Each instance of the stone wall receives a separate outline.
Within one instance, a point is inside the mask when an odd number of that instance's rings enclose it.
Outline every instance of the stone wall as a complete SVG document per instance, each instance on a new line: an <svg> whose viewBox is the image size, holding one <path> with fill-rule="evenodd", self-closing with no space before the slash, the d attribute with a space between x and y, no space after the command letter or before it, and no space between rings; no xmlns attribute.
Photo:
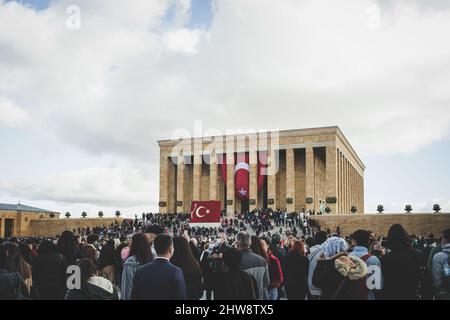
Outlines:
<svg viewBox="0 0 450 320"><path fill-rule="evenodd" d="M50 219L50 214L52 213L46 212L24 211L18 211L0 210L0 238L5 237L6 230L5 229L6 220L8 219L13 220L13 226L12 231L13 231L12 235L15 236L26 234L30 227L31 221L35 220L46 219ZM60 213L54 212L55 216L54 220L55 219L59 218Z"/></svg>
<svg viewBox="0 0 450 320"><path fill-rule="evenodd" d="M322 230L326 230L327 226L334 233L338 225L344 235L348 235L358 229L364 229L373 231L377 235L387 236L389 227L393 224L399 223L406 229L409 234L422 235L427 235L431 233L437 236L445 229L450 228L450 213L428 214L412 214L345 214L314 216L311 218L319 222Z"/></svg>
<svg viewBox="0 0 450 320"><path fill-rule="evenodd" d="M90 227L107 226L118 221L120 224L123 219L121 218L64 218L58 219L46 219L34 220L30 222L30 226L28 234L23 235L36 236L51 236L59 234L66 230L71 230L84 227Z"/></svg>

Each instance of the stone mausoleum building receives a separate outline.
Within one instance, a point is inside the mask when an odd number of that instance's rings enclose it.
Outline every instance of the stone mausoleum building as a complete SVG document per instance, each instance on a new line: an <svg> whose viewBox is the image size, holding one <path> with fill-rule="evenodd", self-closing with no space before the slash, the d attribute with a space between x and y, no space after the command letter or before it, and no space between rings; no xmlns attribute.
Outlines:
<svg viewBox="0 0 450 320"><path fill-rule="evenodd" d="M160 151L160 185L159 208L160 213L177 212L189 212L192 200L221 200L223 209L231 216L244 211L262 207L274 209L278 208L289 212L307 210L322 211L327 208L334 214L346 214L351 212L352 207L356 208L358 213L364 213L364 174L365 166L340 129L336 126L318 128L238 134L194 138L184 137L174 140L158 140ZM248 200L238 196L235 186L235 172L244 167L248 172ZM260 168L262 159L267 171L264 178L260 180Z"/></svg>

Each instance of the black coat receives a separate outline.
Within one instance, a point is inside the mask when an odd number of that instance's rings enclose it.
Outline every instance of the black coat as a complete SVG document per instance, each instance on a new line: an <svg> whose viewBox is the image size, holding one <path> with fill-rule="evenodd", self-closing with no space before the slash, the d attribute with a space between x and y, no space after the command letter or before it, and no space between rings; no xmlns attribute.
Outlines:
<svg viewBox="0 0 450 320"><path fill-rule="evenodd" d="M118 296L117 292L115 288L113 294L97 286L90 283L86 283L82 289L69 290L66 297L66 300L118 300Z"/></svg>
<svg viewBox="0 0 450 320"><path fill-rule="evenodd" d="M412 249L406 249L391 252L382 257L381 262L384 288L383 289L383 298L389 300L417 300L417 290L419 286L420 270L420 261L418 253Z"/></svg>
<svg viewBox="0 0 450 320"><path fill-rule="evenodd" d="M66 273L67 265L64 256L56 252L51 252L49 253L40 254L34 259L33 272L33 284L42 300L59 300L64 299L66 288Z"/></svg>
<svg viewBox="0 0 450 320"><path fill-rule="evenodd" d="M187 274L184 273L184 277L186 289L186 292L187 300L199 300L203 295L203 290L202 275L199 271L199 273Z"/></svg>
<svg viewBox="0 0 450 320"><path fill-rule="evenodd" d="M314 285L322 290L322 300L329 300L333 298L336 300L367 300L367 290L365 290L361 282L363 280L348 280L337 271L335 267L335 260L319 260L314 271L312 281Z"/></svg>
<svg viewBox="0 0 450 320"><path fill-rule="evenodd" d="M236 271L220 272L214 284L213 292L215 300L255 300L258 294L257 289L257 284L255 279L250 275L244 271L238 270Z"/></svg>
<svg viewBox="0 0 450 320"><path fill-rule="evenodd" d="M308 280L309 260L304 256L297 254L289 253L285 258L285 262L284 281L286 292L288 300L304 300L307 293L308 287Z"/></svg>

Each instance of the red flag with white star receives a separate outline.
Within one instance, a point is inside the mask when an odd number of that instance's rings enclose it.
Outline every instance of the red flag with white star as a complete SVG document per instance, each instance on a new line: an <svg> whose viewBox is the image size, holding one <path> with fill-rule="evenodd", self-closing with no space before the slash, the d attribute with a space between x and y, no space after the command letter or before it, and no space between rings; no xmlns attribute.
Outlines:
<svg viewBox="0 0 450 320"><path fill-rule="evenodd" d="M191 208L191 212L190 223L220 223L221 209L221 201L192 201Z"/></svg>
<svg viewBox="0 0 450 320"><path fill-rule="evenodd" d="M249 200L249 153L239 153L236 155L235 176L235 191L236 197L242 200Z"/></svg>

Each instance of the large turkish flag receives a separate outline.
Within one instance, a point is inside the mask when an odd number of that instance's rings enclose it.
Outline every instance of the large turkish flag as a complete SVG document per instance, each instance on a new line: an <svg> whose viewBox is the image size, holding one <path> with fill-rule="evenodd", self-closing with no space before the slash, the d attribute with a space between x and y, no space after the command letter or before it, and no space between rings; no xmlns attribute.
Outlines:
<svg viewBox="0 0 450 320"><path fill-rule="evenodd" d="M221 211L221 201L192 201L191 208L191 212L190 223L220 223Z"/></svg>
<svg viewBox="0 0 450 320"><path fill-rule="evenodd" d="M249 198L249 153L238 153L236 157L235 176L235 194L239 199L244 200L248 200Z"/></svg>
<svg viewBox="0 0 450 320"><path fill-rule="evenodd" d="M249 200L249 156L248 152L246 153L241 153L235 154L235 193L238 198L242 200ZM258 158L257 169L258 175L257 179L258 191L263 187L266 177L267 165L267 152L263 151L258 153ZM226 155L223 153L222 158L221 171L222 179L226 187L227 181L227 170Z"/></svg>

